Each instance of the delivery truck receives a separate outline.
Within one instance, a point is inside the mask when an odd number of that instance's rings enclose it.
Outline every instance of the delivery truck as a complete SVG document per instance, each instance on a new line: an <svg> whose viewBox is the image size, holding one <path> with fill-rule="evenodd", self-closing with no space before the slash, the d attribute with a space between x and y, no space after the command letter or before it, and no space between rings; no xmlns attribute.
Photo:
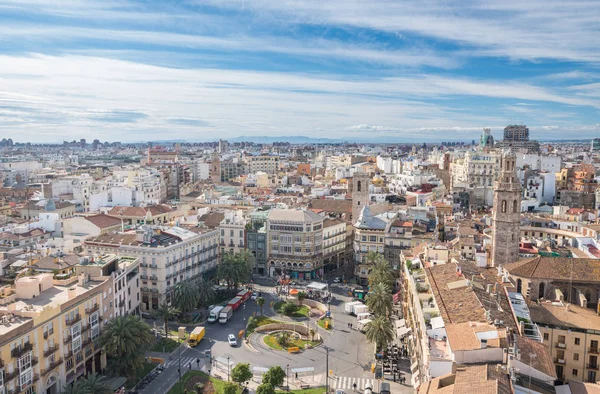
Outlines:
<svg viewBox="0 0 600 394"><path fill-rule="evenodd" d="M352 313L357 316L360 314L369 312L368 311L368 309L367 305L361 304L354 306L353 311Z"/></svg>
<svg viewBox="0 0 600 394"><path fill-rule="evenodd" d="M242 302L245 302L250 299L251 295L252 295L252 291L245 289L247 290L242 290L238 292L237 297L240 297L242 300Z"/></svg>
<svg viewBox="0 0 600 394"><path fill-rule="evenodd" d="M242 298L237 296L228 302L227 306L230 306L234 312L235 311L242 305Z"/></svg>
<svg viewBox="0 0 600 394"><path fill-rule="evenodd" d="M222 306L216 306L210 311L208 319L209 324L210 323L214 323L218 321L219 319L220 312L222 311L224 307Z"/></svg>
<svg viewBox="0 0 600 394"><path fill-rule="evenodd" d="M219 322L220 324L224 324L232 317L233 313L233 309L232 307L228 305L222 309L219 315Z"/></svg>
<svg viewBox="0 0 600 394"><path fill-rule="evenodd" d="M197 346L197 345L205 335L205 328L200 326L199 326L194 328L194 329L191 333L188 340L189 345L193 347Z"/></svg>
<svg viewBox="0 0 600 394"><path fill-rule="evenodd" d="M354 306L357 305L361 305L363 304L359 301L353 301L345 304L345 312L349 314L352 314L354 310Z"/></svg>

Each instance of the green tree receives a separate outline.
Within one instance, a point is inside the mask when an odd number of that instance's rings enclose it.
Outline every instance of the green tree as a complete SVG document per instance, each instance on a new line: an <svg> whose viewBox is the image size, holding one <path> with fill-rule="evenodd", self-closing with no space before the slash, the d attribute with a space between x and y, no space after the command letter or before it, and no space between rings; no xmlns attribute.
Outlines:
<svg viewBox="0 0 600 394"><path fill-rule="evenodd" d="M273 385L267 383L263 383L257 387L256 394L276 394L275 387L274 389Z"/></svg>
<svg viewBox="0 0 600 394"><path fill-rule="evenodd" d="M238 384L231 382L225 382L223 388L223 393L226 394L239 394L240 389L238 385Z"/></svg>
<svg viewBox="0 0 600 394"><path fill-rule="evenodd" d="M196 308L199 302L200 297L198 289L191 281L184 281L177 284L174 289L174 295L173 302L178 309L183 312L190 312Z"/></svg>
<svg viewBox="0 0 600 394"><path fill-rule="evenodd" d="M291 315L296 312L299 308L299 306L295 304L290 302L286 302L282 307L281 309L285 315Z"/></svg>
<svg viewBox="0 0 600 394"><path fill-rule="evenodd" d="M266 301L264 297L260 296L262 297L258 297L256 301L260 308L261 317L263 314L263 308Z"/></svg>
<svg viewBox="0 0 600 394"><path fill-rule="evenodd" d="M365 336L371 343L375 343L378 350L386 347L394 338L394 332L391 320L384 316L378 316L366 325L365 330Z"/></svg>
<svg viewBox="0 0 600 394"><path fill-rule="evenodd" d="M369 251L366 256L366 258L367 264L372 265L376 264L377 262L382 260L384 258L383 257L379 252L373 251Z"/></svg>
<svg viewBox="0 0 600 394"><path fill-rule="evenodd" d="M106 378L95 373L91 373L82 381L82 385L89 393L98 394L112 394L115 392L107 386L105 382Z"/></svg>
<svg viewBox="0 0 600 394"><path fill-rule="evenodd" d="M130 377L143 367L145 352L150 345L154 340L150 327L139 316L131 315L119 316L109 320L97 342L98 346L104 349L107 354L110 358L109 363L109 368L118 375Z"/></svg>
<svg viewBox="0 0 600 394"><path fill-rule="evenodd" d="M290 341L291 335L292 334L286 331L284 331L279 334L278 333L277 340L278 344L283 347L287 347Z"/></svg>
<svg viewBox="0 0 600 394"><path fill-rule="evenodd" d="M153 316L156 318L162 319L164 323L165 337L166 339L168 335L168 322L176 317L180 312L177 308L171 306L165 303L158 306L156 311L153 312Z"/></svg>
<svg viewBox="0 0 600 394"><path fill-rule="evenodd" d="M249 363L241 363L236 365L235 365L231 372L231 377L232 381L241 384L248 381L252 378L253 374L250 368Z"/></svg>
<svg viewBox="0 0 600 394"><path fill-rule="evenodd" d="M305 292L301 291L300 290L297 294L297 298L298 298L299 305L303 305L302 304L305 298L306 300L307 294Z"/></svg>
<svg viewBox="0 0 600 394"><path fill-rule="evenodd" d="M389 289L386 285L382 283L378 283L372 287L366 298L366 303L370 311L377 316L388 316L392 310L393 300L392 294L390 293Z"/></svg>
<svg viewBox="0 0 600 394"><path fill-rule="evenodd" d="M237 281L234 286L235 291L238 291L237 285L240 283L247 283L250 279L252 275L252 267L254 264L254 257L248 250L243 250L235 255L235 266L237 270Z"/></svg>
<svg viewBox="0 0 600 394"><path fill-rule="evenodd" d="M286 372L279 366L270 367L269 370L263 374L263 378L262 380L263 384L269 384L273 387L279 387L283 385L285 376L286 376Z"/></svg>
<svg viewBox="0 0 600 394"><path fill-rule="evenodd" d="M218 267L218 275L219 279L224 280L227 285L227 289L230 290L235 287L237 287L237 282L239 278L239 274L237 271L235 256L233 253L224 253L221 259L221 262Z"/></svg>
<svg viewBox="0 0 600 394"><path fill-rule="evenodd" d="M63 389L62 394L93 394L84 386L82 381L76 381L71 384L66 385Z"/></svg>
<svg viewBox="0 0 600 394"><path fill-rule="evenodd" d="M383 283L390 289L394 288L395 281L395 277L389 263L385 259L381 259L373 265L368 277L369 282L369 286L372 287L379 283Z"/></svg>
<svg viewBox="0 0 600 394"><path fill-rule="evenodd" d="M199 298L199 305L207 305L211 303L216 297L216 293L212 281L205 280L201 277L197 283L197 287Z"/></svg>

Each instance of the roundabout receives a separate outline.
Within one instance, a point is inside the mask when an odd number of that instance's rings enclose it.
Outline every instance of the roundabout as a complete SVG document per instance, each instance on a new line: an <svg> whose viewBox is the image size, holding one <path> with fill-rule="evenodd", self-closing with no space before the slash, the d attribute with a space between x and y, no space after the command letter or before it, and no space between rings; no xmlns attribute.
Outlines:
<svg viewBox="0 0 600 394"><path fill-rule="evenodd" d="M262 340L263 344L272 349L276 350L292 352L297 352L306 349L311 349L321 344L322 340L317 335L313 335L311 339L304 337L297 332L288 330L277 330L262 336Z"/></svg>

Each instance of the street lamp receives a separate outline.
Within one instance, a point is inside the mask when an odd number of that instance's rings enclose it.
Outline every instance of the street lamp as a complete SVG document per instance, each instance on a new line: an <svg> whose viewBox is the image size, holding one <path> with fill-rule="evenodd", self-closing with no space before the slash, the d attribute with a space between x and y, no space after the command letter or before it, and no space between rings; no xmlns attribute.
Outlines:
<svg viewBox="0 0 600 394"><path fill-rule="evenodd" d="M229 382L230 365L229 363L230 357L227 357L227 373L228 373L227 377L228 377L227 381Z"/></svg>
<svg viewBox="0 0 600 394"><path fill-rule="evenodd" d="M329 354L329 348L325 346L326 354L326 393L329 393L329 360L328 356Z"/></svg>
<svg viewBox="0 0 600 394"><path fill-rule="evenodd" d="M287 387L287 391L291 390L290 389L289 382L289 364L287 364L286 369L286 373Z"/></svg>

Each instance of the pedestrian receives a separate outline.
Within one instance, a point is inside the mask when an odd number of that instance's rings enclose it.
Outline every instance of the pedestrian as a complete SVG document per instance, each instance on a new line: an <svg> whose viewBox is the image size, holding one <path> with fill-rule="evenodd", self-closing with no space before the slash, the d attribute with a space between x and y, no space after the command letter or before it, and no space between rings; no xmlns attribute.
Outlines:
<svg viewBox="0 0 600 394"><path fill-rule="evenodd" d="M200 358L196 358L198 359L196 360L198 368L199 368L200 360Z"/></svg>
<svg viewBox="0 0 600 394"><path fill-rule="evenodd" d="M295 379L298 380L298 374L296 371L295 375Z"/></svg>
<svg viewBox="0 0 600 394"><path fill-rule="evenodd" d="M353 390L356 391L357 387L357 385L355 381L353 384Z"/></svg>
<svg viewBox="0 0 600 394"><path fill-rule="evenodd" d="M192 365L191 360L188 365L189 370L191 370Z"/></svg>

